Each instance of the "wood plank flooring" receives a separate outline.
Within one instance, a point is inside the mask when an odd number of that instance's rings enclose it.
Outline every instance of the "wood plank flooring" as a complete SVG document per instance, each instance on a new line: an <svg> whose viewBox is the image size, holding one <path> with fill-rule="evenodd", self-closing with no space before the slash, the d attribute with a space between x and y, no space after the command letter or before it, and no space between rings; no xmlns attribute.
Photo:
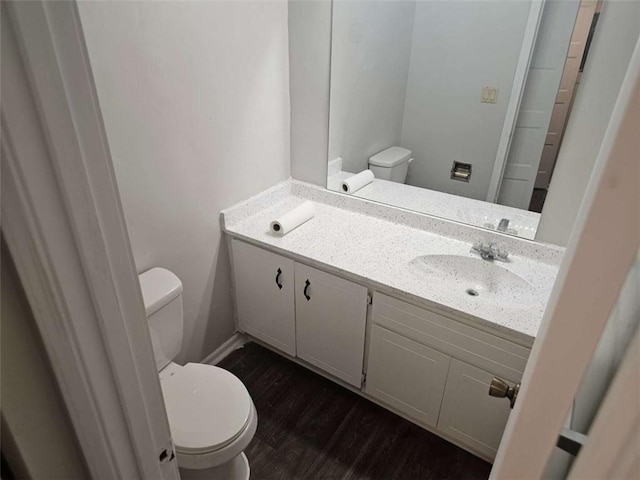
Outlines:
<svg viewBox="0 0 640 480"><path fill-rule="evenodd" d="M492 465L457 447L313 372L254 343L248 343L244 348L234 351L218 365L232 372L242 380L252 397L258 411L258 427L254 439L245 452L249 459L252 479L482 479L488 477Z"/></svg>

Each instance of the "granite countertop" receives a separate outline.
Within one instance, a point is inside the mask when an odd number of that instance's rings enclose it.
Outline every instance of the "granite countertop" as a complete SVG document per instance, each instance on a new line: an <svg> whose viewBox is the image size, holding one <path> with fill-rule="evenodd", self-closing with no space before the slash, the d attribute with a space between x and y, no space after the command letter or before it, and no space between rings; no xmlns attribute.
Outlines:
<svg viewBox="0 0 640 480"><path fill-rule="evenodd" d="M374 178L373 182L357 191L352 195L365 199L392 205L399 207L417 211L423 214L433 215L480 227L496 228L502 218L506 218L510 220L508 233L532 240L534 239L540 219L540 214L503 205L490 203L483 201L405 184ZM329 176L327 186L329 190L340 191L340 183L355 174L343 171L339 171Z"/></svg>
<svg viewBox="0 0 640 480"><path fill-rule="evenodd" d="M297 260L369 285L375 289L418 303L441 313L448 314L468 324L526 346L531 346L538 330L558 269L563 249L489 232L501 239L511 253L508 261L499 265L519 276L534 287L534 297L525 302L507 288L501 295L514 297L496 302L466 295L454 281L448 288L435 284L432 277L412 267L411 262L417 257L430 254L449 255L479 258L470 252L471 243L484 231L439 219L426 218L421 221L432 223L416 228L417 219L409 213L397 210L398 221L392 221L394 207L374 206L368 202L294 181L288 181L223 212L221 216L222 227L229 235L289 256ZM309 199L314 201L316 212L315 217L283 237L272 234L269 229L270 221Z"/></svg>

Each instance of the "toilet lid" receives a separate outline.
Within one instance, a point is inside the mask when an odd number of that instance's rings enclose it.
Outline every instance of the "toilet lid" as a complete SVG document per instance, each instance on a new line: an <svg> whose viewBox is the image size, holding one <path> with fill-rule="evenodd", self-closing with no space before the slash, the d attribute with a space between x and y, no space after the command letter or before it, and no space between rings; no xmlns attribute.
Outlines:
<svg viewBox="0 0 640 480"><path fill-rule="evenodd" d="M391 168L404 162L410 159L412 153L410 150L397 146L392 146L374 155L369 158L369 165Z"/></svg>
<svg viewBox="0 0 640 480"><path fill-rule="evenodd" d="M190 363L161 379L161 384L167 411L171 432L177 451L193 454L214 451L233 441L243 431L249 420L251 408L251 398L243 383L231 373L218 367L202 364Z"/></svg>

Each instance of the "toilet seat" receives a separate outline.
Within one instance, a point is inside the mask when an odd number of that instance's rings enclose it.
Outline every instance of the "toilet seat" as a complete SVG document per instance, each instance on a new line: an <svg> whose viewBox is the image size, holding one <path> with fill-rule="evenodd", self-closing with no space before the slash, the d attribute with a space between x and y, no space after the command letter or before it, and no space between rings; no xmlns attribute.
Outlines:
<svg viewBox="0 0 640 480"><path fill-rule="evenodd" d="M252 412L252 401L246 388L239 379L229 372L218 367L203 364L189 363L183 367L169 371L165 375L161 375L161 383L171 431L177 454L202 455L220 450L238 438L246 428Z"/></svg>

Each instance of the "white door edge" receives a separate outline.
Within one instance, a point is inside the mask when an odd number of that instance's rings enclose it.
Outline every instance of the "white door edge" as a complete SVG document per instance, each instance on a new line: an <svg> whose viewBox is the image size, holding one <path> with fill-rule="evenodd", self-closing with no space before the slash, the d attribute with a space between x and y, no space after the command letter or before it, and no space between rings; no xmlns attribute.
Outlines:
<svg viewBox="0 0 640 480"><path fill-rule="evenodd" d="M159 460L162 450L173 449L135 268L82 31L75 2L7 2L2 7L17 43L10 75L3 72L3 93L16 94L3 96L2 121L3 185L2 229L29 302L91 475L95 478L179 478L176 460Z"/></svg>
<svg viewBox="0 0 640 480"><path fill-rule="evenodd" d="M519 398L508 422L490 478L541 478L549 456L556 443L558 434L625 279L640 246L640 165L638 161L640 120L640 39L635 49L608 127L573 231L533 349L523 377Z"/></svg>

